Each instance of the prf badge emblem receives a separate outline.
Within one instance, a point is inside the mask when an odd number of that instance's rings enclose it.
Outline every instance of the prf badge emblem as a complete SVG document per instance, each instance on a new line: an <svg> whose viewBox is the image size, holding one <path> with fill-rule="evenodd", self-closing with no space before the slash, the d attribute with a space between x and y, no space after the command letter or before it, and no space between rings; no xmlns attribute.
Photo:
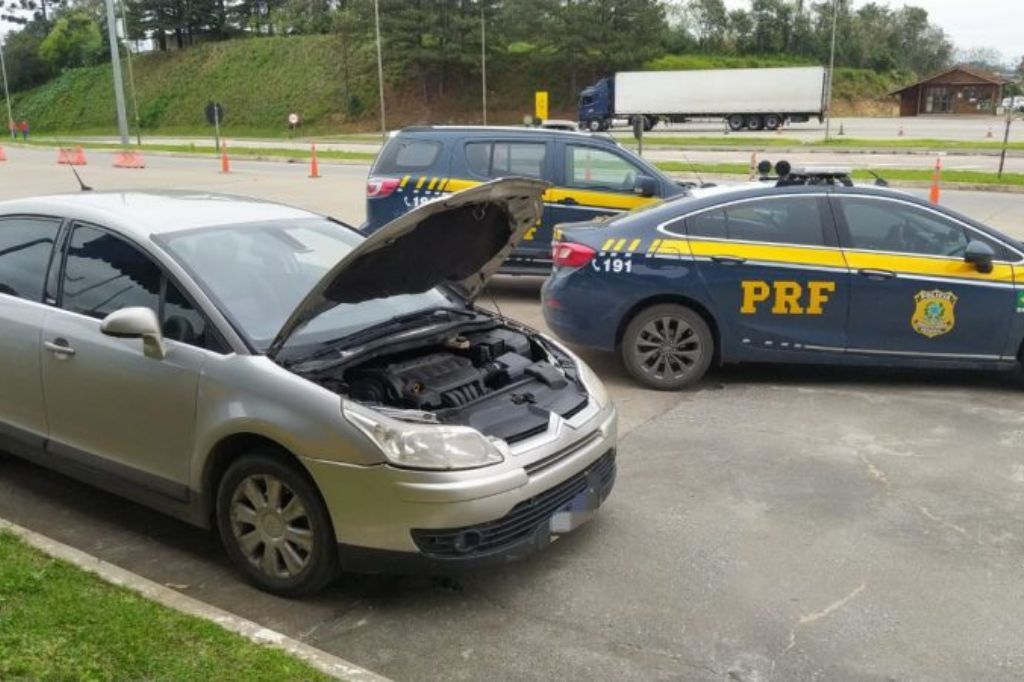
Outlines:
<svg viewBox="0 0 1024 682"><path fill-rule="evenodd" d="M930 338L944 334L952 330L955 324L954 308L958 298L954 293L948 291L932 290L923 290L914 295L915 307L911 321L911 325L916 332Z"/></svg>

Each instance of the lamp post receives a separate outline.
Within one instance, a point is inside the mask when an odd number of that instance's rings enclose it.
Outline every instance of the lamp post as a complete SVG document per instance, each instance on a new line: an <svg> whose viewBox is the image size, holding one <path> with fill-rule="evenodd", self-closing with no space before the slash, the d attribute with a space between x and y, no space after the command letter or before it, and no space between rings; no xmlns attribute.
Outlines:
<svg viewBox="0 0 1024 682"><path fill-rule="evenodd" d="M0 71L2 71L4 91L6 105L8 117L8 128L12 139L16 139L16 134L14 124L11 101L9 92L7 75L4 57L4 47L3 42L2 27L0 27Z"/></svg>
<svg viewBox="0 0 1024 682"><path fill-rule="evenodd" d="M374 0L375 29L376 35L377 64L379 87L379 99L382 139L386 142L386 124L382 57L382 52L380 28L379 0Z"/></svg>
<svg viewBox="0 0 1024 682"><path fill-rule="evenodd" d="M118 42L116 31L116 21L113 0L106 0L106 10L113 76L119 135L121 139L121 144L125 146L129 145L129 136L124 96L124 89L121 70Z"/></svg>
<svg viewBox="0 0 1024 682"><path fill-rule="evenodd" d="M830 137L831 109L835 58L836 30L839 0L833 0L833 11L831 36L830 60L827 81L827 90L826 115L825 122L826 126L825 133L825 142L829 141Z"/></svg>
<svg viewBox="0 0 1024 682"><path fill-rule="evenodd" d="M482 119L483 125L487 126L487 91L486 68L486 39L485 16L484 10L485 6L482 1L480 7L481 14L480 18L481 24L481 64L482 86Z"/></svg>

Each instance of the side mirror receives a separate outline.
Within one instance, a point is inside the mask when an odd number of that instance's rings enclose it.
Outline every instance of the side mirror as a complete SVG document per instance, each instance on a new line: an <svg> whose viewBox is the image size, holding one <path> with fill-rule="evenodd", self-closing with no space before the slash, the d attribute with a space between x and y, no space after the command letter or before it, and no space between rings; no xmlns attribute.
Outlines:
<svg viewBox="0 0 1024 682"><path fill-rule="evenodd" d="M982 273L990 273L993 269L993 261L996 255L993 249L987 244L983 242L975 240L970 240L966 247L964 257L965 262L973 264L978 271Z"/></svg>
<svg viewBox="0 0 1024 682"><path fill-rule="evenodd" d="M144 307L129 307L111 313L102 321L100 329L103 334L118 338L141 338L143 342L143 351L146 356L155 359L163 359L166 355L160 324L156 314L152 309Z"/></svg>
<svg viewBox="0 0 1024 682"><path fill-rule="evenodd" d="M634 193L643 197L651 197L656 195L658 190L658 183L656 179L650 176L644 175L638 175L635 180L634 187Z"/></svg>

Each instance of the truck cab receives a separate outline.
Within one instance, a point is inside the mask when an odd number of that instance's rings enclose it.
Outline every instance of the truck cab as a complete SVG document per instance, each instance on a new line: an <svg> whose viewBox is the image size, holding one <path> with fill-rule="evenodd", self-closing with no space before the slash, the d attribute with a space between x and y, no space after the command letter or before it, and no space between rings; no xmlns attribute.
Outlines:
<svg viewBox="0 0 1024 682"><path fill-rule="evenodd" d="M582 127L593 132L607 130L613 115L614 89L614 80L610 78L602 78L593 85L587 87L581 91L578 103L578 119Z"/></svg>
<svg viewBox="0 0 1024 682"><path fill-rule="evenodd" d="M560 223L584 221L617 214L687 192L687 188L671 179L647 161L624 148L608 136L539 128L447 126L409 127L391 134L372 167L367 185L367 221L361 229L369 234L411 209L442 196L498 178L513 176L539 178L552 184L543 196L544 208L540 223L528 231L502 269L513 274L546 274L551 268L551 246L553 227Z"/></svg>

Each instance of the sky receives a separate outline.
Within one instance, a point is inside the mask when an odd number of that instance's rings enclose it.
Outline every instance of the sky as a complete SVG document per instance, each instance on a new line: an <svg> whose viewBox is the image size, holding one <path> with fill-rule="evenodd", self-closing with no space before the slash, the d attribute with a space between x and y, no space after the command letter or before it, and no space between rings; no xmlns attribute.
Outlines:
<svg viewBox="0 0 1024 682"><path fill-rule="evenodd" d="M958 48L990 47L1000 51L1007 62L1018 63L1024 50L1024 0L912 0L908 2L893 0L875 0L880 4L895 8L907 5L915 5L928 11L930 21L944 29ZM749 9L750 0L725 0L725 4L731 9L738 8ZM868 0L854 0L854 8L866 4Z"/></svg>

